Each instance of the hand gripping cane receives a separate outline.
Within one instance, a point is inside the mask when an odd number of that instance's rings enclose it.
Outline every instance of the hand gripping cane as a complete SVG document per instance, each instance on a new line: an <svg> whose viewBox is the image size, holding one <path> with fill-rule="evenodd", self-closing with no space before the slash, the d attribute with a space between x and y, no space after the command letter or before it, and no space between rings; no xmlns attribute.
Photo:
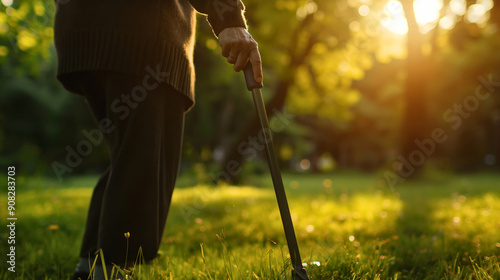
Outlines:
<svg viewBox="0 0 500 280"><path fill-rule="evenodd" d="M248 62L244 69L244 72L246 83L248 90L252 92L254 103L260 122L265 141L268 162L277 199L283 225L288 246L292 265L293 265L292 276L292 280L300 280L309 279L309 278L305 269L302 265L302 263L290 213L285 191L275 151L266 111L261 91L263 84L255 82L252 66L250 62Z"/></svg>

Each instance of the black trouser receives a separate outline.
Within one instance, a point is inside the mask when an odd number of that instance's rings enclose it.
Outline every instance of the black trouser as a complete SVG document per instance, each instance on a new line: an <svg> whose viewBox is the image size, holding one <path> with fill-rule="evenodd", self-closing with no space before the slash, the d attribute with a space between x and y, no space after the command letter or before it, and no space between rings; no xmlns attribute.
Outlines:
<svg viewBox="0 0 500 280"><path fill-rule="evenodd" d="M107 72L83 72L75 75L82 93L85 97L103 133L110 150L110 167L100 178L94 190L89 209L80 257L93 259L97 250L102 248L106 263L124 264L126 258L127 242L124 233L130 233L128 248L128 260L134 262L141 246L145 261L154 259L160 246L179 166L184 122L184 109L186 97L165 84L158 84L152 79L145 84L143 77Z"/></svg>

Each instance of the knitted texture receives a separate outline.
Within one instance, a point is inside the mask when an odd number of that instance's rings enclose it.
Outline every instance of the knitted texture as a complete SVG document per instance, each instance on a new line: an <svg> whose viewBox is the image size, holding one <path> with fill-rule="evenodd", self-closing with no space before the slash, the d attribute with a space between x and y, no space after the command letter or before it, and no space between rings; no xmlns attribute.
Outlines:
<svg viewBox="0 0 500 280"><path fill-rule="evenodd" d="M142 76L151 75L161 76L162 81L169 84L194 102L194 84L195 78L193 62L193 53L195 41L196 11L205 14L216 36L226 27L247 27L243 16L244 6L239 0L101 0L58 0L54 27L55 35L55 43L58 59L58 68L57 77L70 92L79 93L68 74L83 71L112 71Z"/></svg>

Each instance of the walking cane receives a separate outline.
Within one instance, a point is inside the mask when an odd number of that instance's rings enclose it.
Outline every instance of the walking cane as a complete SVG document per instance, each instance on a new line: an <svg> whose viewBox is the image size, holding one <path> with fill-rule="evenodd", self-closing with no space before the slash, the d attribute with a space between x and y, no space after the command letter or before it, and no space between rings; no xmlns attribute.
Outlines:
<svg viewBox="0 0 500 280"><path fill-rule="evenodd" d="M263 84L255 82L252 66L250 62L248 62L244 69L244 72L246 83L248 90L252 92L254 103L260 122L265 141L267 158L281 216L282 221L288 246L292 265L293 266L292 275L292 280L309 279L306 271L302 264L302 263L290 213L285 191L275 151L266 111L261 91Z"/></svg>

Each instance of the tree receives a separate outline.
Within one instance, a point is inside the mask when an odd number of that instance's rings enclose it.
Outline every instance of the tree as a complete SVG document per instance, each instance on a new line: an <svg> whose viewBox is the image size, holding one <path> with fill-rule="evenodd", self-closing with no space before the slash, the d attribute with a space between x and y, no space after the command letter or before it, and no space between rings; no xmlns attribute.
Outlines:
<svg viewBox="0 0 500 280"><path fill-rule="evenodd" d="M436 97L443 94L435 91L436 84L440 84L443 72L438 72L444 58L458 37L467 42L485 31L490 7L487 1L476 4L471 1L459 7L455 0L453 9L449 7L449 1L420 2L414 1L375 1L368 5L351 1L346 3L328 4L321 1L280 1L259 7L257 15L253 15L249 6L252 32L261 44L265 63L271 49L273 64L267 66L277 77L272 97L268 102L268 112L286 105L291 112L300 116L296 119L310 127L323 127L322 131L330 131L318 118L331 119L330 125L350 127L356 123L357 116L352 113L362 107L357 104L366 104L368 94L371 89L363 85L366 71L373 68L379 70L380 64L388 63L393 59L404 61L399 71L401 75L386 77L379 75L379 80L388 81L387 85L403 84L401 92L405 105L402 112L399 149L400 157L414 165L406 172L401 170L402 163L397 171L404 173L407 178L418 176L424 163L440 149L433 150L431 154L422 153L416 143L431 136L432 129L441 124L442 116L435 116L433 102ZM226 157L226 163L233 159L241 160L242 156L238 148L248 136L258 132L257 120L251 120ZM402 42L407 42L400 55L392 48L392 58L384 58L380 53ZM275 32L267 25L275 19L278 24L286 22L287 28L277 28ZM387 16L400 18L389 24L385 21ZM357 130L347 129L344 133L353 134ZM379 32L380 25L387 29ZM325 14L333 15L325 20ZM490 12L495 15L497 7ZM287 9L292 13L283 13ZM391 37L388 30L394 32ZM458 49L463 51L463 44ZM484 66L479 72L485 71Z"/></svg>
<svg viewBox="0 0 500 280"><path fill-rule="evenodd" d="M266 73L266 84L272 84L272 93L266 105L266 109L271 118L277 112L282 111L285 104L289 104L294 113L308 114L314 112L321 112L325 116L336 118L345 118L348 113L348 109L357 99L356 92L352 92L349 87L356 72L341 76L337 71L339 61L331 58L345 56L342 52L333 53L334 50L340 50L342 45L351 36L349 26L351 19L356 16L356 9L345 4L329 1L309 1L299 0L258 2L249 0L245 2L248 10L247 14L251 32L259 43ZM253 117L244 127L236 141L229 147L222 168L234 161L242 163L244 159L244 150L252 149L262 150L260 143L253 146L247 141L249 137L256 137L259 132L259 124L257 118ZM338 83L332 83L330 78L338 78ZM237 182L238 176L234 175L230 179ZM351 94L342 94L346 92Z"/></svg>
<svg viewBox="0 0 500 280"><path fill-rule="evenodd" d="M83 139L82 130L93 128L93 121L82 99L76 98L62 88L56 78L56 64L55 51L53 45L53 30L52 25L55 9L53 1L25 0L21 1L2 1L0 12L0 60L1 64L0 87L0 149L2 153L0 160L6 164L16 164L22 173L31 175L52 174L51 161L64 161L66 154L65 146L74 145ZM104 157L102 152L95 152L80 166L78 171L104 164ZM102 151L104 145L97 150Z"/></svg>
<svg viewBox="0 0 500 280"><path fill-rule="evenodd" d="M405 106L401 130L401 144L400 148L401 156L413 165L414 172L403 171L404 174L411 174L404 177L415 177L419 175L422 169L424 158L418 158L422 153L414 153L418 149L414 140L423 139L427 136L429 123L426 104L426 92L428 81L427 74L431 68L429 58L425 57L422 52L422 46L424 42L424 38L420 32L413 5L413 1L402 1L404 12L408 27L407 40L407 45L408 53L405 67L406 77L404 90L405 100ZM409 168L402 165L400 168Z"/></svg>

